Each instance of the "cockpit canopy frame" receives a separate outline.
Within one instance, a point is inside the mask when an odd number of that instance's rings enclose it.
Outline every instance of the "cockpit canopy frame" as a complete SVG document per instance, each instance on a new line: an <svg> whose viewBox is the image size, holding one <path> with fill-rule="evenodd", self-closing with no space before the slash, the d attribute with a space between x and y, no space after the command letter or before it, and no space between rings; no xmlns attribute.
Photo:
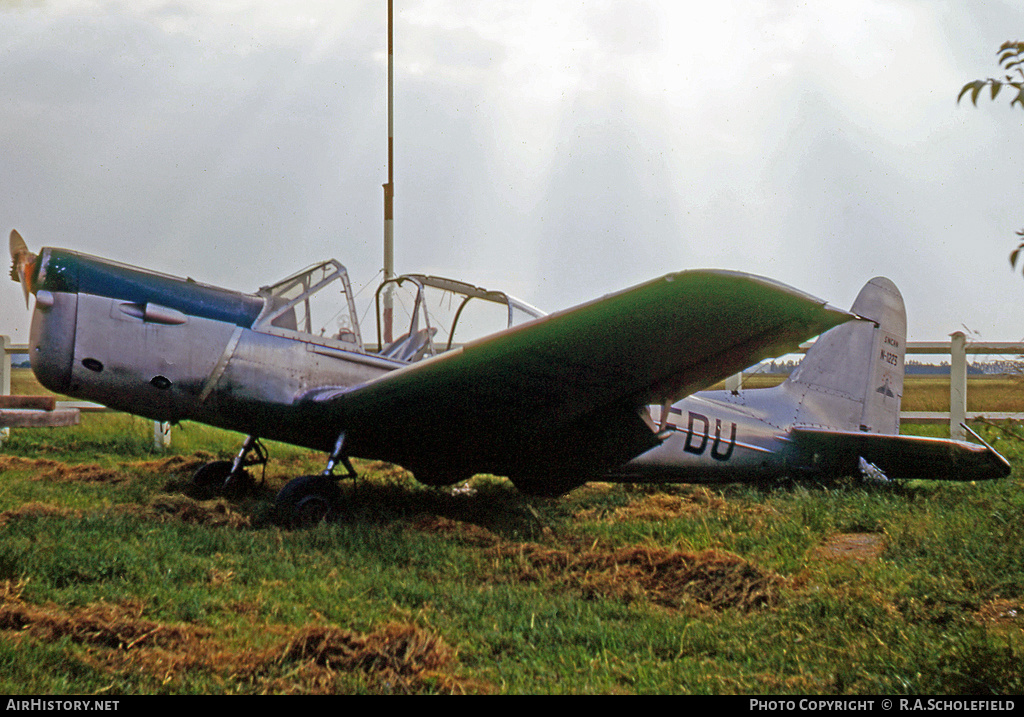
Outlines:
<svg viewBox="0 0 1024 717"><path fill-rule="evenodd" d="M261 287L256 294L265 299L264 309L253 325L253 330L281 335L301 334L343 343L350 349L363 350L363 344L350 281L345 267L338 260L331 259L306 268L272 285ZM338 324L338 330L328 335L326 323L319 328L319 334L315 334L314 311L318 303L331 303L311 301L315 295L336 282L341 283L342 307L333 311L328 320Z"/></svg>
<svg viewBox="0 0 1024 717"><path fill-rule="evenodd" d="M504 328L545 316L544 312L504 292L485 289L462 281L421 274L405 274L383 282L378 288L375 295L377 318L377 345L381 347L381 355L410 361L451 350L465 341L455 342L465 310L474 301L485 302L503 307L507 318ZM414 304L405 333L397 338L387 335L388 327L389 294L407 285L414 287ZM442 324L428 306L428 296L430 292L448 295L448 306L455 306L451 319ZM393 334L403 330L397 326L391 326Z"/></svg>

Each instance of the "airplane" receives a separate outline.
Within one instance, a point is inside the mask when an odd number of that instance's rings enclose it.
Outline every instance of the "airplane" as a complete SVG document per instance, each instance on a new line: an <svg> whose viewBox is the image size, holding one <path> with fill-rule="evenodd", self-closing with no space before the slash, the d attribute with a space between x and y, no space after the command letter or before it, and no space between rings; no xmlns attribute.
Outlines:
<svg viewBox="0 0 1024 717"><path fill-rule="evenodd" d="M885 344L886 336L903 344L900 327L882 329L865 298L862 317L773 280L729 270L693 270L674 273L549 316L507 294L448 279L411 274L383 282L375 294L377 344L365 345L347 271L337 260L324 261L252 293L233 291L64 249L45 248L33 254L17 231L11 231L12 278L21 283L26 302L35 295L29 342L30 363L39 382L49 390L159 421L197 421L247 435L234 460L206 463L191 479L195 486L232 493L250 485L249 467L266 463L265 438L326 452L325 471L291 480L278 494L274 504L283 521L313 523L334 512L340 499L339 479L357 476L350 458L375 459L402 465L425 485L452 485L480 473L507 476L522 493L554 497L592 480L734 480L777 471L798 472L846 466L854 453L899 476L905 461L886 461L884 453L944 451L977 478L1006 475L1009 465L990 448L936 438L907 442L865 409L863 422L826 421L831 391L847 389L849 406L868 403L841 378L804 394L797 376L758 402L749 390L731 397L692 395L764 359L791 353L806 339L853 324L849 340L880 342L888 389L897 400L902 390L902 347ZM841 364L840 349L824 353L827 333L813 351ZM395 308L407 330L394 338Z"/></svg>
<svg viewBox="0 0 1024 717"><path fill-rule="evenodd" d="M900 434L900 410L903 391L907 325L904 300L892 280L879 276L866 283L849 311L864 320L847 322L824 333L807 350L797 369L778 386L751 390L700 391L671 406L667 413L654 415L674 429L660 445L610 471L610 479L622 481L708 483L820 475L844 476L859 475L878 480L903 479L934 479L966 481L1004 477L1012 471L1009 462L967 426L963 426L979 443Z"/></svg>

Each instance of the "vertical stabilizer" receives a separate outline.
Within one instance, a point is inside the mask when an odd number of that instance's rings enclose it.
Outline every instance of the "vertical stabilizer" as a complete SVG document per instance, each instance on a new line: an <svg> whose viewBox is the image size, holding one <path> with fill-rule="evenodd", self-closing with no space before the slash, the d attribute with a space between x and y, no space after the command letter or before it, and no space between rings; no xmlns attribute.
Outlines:
<svg viewBox="0 0 1024 717"><path fill-rule="evenodd" d="M876 277L865 285L851 308L853 313L868 320L848 322L825 333L812 346L798 368L785 383L786 390L799 400L795 424L840 430L890 434L898 434L900 405L903 390L906 320L904 302L897 288L888 278Z"/></svg>

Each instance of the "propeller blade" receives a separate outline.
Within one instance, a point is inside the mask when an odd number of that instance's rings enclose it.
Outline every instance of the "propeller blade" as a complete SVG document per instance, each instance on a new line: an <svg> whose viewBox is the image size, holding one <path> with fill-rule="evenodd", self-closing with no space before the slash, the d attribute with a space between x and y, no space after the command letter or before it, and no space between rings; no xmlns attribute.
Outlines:
<svg viewBox="0 0 1024 717"><path fill-rule="evenodd" d="M30 272L36 258L28 249L27 245L17 230L11 230L9 246L12 260L11 278L21 283L27 307L30 305L28 297L31 292L30 281Z"/></svg>

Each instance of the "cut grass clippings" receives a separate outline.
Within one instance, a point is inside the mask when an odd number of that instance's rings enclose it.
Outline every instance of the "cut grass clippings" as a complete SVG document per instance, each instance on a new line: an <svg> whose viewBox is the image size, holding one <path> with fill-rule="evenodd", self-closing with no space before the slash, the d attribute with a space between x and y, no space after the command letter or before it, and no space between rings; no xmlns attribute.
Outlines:
<svg viewBox="0 0 1024 717"><path fill-rule="evenodd" d="M981 426L982 435L1010 458L1015 474L1004 480L970 485L924 481L871 485L843 479L750 486L641 486L591 483L557 500L526 499L502 478L483 476L449 490L421 487L403 469L378 462L357 462L361 478L341 485L345 502L335 521L295 531L273 523L273 496L290 477L323 469L323 456L277 445L253 495L235 499L190 495L189 475L206 460L230 458L242 437L189 424L174 433L186 438L167 455L153 454L145 437L125 441L123 418L85 415L82 426L60 433L14 431L0 464L0 690L10 694L455 693L1013 694L1024 689L1024 535L1017 529L1024 514L1020 468L1024 445L1015 426Z"/></svg>
<svg viewBox="0 0 1024 717"><path fill-rule="evenodd" d="M359 634L332 626L310 625L295 630L276 626L267 629L276 637L268 648L233 650L217 639L214 630L187 624L167 624L144 618L144 606L136 601L119 604L97 603L66 609L52 603L36 606L22 599L23 584L0 582L0 630L15 640L62 641L88 648L75 656L101 672L120 676L142 674L160 684L183 680L184 674L200 670L226 679L241 680L256 692L302 693L334 692L340 674L358 673L371 691L405 693L465 693L463 682L450 669L456 665L456 653L438 637L414 625L389 624L371 634ZM473 691L487 691L486 685L472 684Z"/></svg>

